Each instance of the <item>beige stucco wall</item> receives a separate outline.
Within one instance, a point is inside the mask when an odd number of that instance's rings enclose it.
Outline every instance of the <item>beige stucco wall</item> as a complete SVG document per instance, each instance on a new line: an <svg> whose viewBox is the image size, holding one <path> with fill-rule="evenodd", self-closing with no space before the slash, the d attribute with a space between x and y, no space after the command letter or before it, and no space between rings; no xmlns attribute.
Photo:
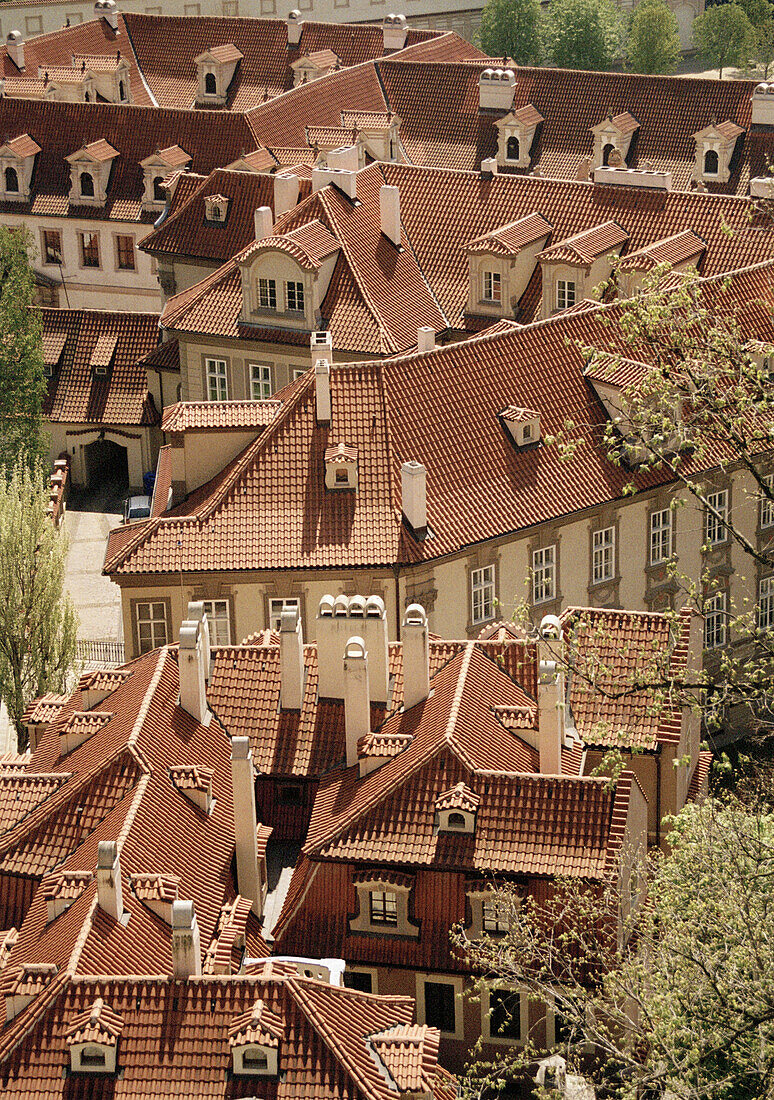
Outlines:
<svg viewBox="0 0 774 1100"><path fill-rule="evenodd" d="M305 371L311 364L309 346L289 346L260 342L251 343L195 336L180 335L181 396L184 401L207 401L205 359L209 357L222 358L227 361L228 400L246 400L250 398L249 387L249 363L267 364L271 366L273 391L280 389L294 378L294 370Z"/></svg>
<svg viewBox="0 0 774 1100"><path fill-rule="evenodd" d="M173 483L179 483L185 492L191 492L211 479L217 474L257 436L257 432L215 431L211 432L189 432L184 434L182 447L173 445L171 452Z"/></svg>
<svg viewBox="0 0 774 1100"><path fill-rule="evenodd" d="M147 427L129 426L112 426L104 428L104 438L112 441L127 450L130 487L140 490L143 483L143 473L155 469L160 442L158 430ZM83 424L46 423L46 429L49 435L51 462L65 450L71 459L71 484L77 487L86 485L85 447L99 438L103 430L99 424L91 427Z"/></svg>

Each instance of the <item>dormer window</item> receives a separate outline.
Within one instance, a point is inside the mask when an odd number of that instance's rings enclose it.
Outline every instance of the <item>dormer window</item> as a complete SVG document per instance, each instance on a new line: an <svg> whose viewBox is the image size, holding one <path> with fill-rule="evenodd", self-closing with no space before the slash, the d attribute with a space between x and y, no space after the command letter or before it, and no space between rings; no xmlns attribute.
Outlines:
<svg viewBox="0 0 774 1100"><path fill-rule="evenodd" d="M520 158L520 143L518 137L512 136L507 139L506 154L506 159L510 161L518 161Z"/></svg>
<svg viewBox="0 0 774 1100"><path fill-rule="evenodd" d="M369 896L369 906L371 923L392 927L396 927L398 922L398 906L397 895L394 891L384 890L372 890Z"/></svg>
<svg viewBox="0 0 774 1100"><path fill-rule="evenodd" d="M164 177L160 176L155 176L153 180L153 193L154 201L158 203L165 203L166 199L166 193L163 184Z"/></svg>
<svg viewBox="0 0 774 1100"><path fill-rule="evenodd" d="M15 168L10 166L5 169L5 190L7 194L18 194L19 190L19 182L17 172Z"/></svg>
<svg viewBox="0 0 774 1100"><path fill-rule="evenodd" d="M70 1068L72 1073L97 1073L114 1074L116 1070L118 1045L124 1024L123 1019L106 1005L101 997L97 997L91 1008L81 1013L74 1018L66 1033L66 1040L70 1053Z"/></svg>
<svg viewBox="0 0 774 1100"><path fill-rule="evenodd" d="M30 183L36 154L40 151L40 147L26 133L6 142L0 146L0 181L2 185L2 198L14 201L28 201L30 197Z"/></svg>
<svg viewBox="0 0 774 1100"><path fill-rule="evenodd" d="M577 298L577 290L575 280L558 279L556 286L556 306L557 310L563 310L575 306Z"/></svg>
<svg viewBox="0 0 774 1100"><path fill-rule="evenodd" d="M327 489L336 490L348 490L357 489L358 481L358 474L357 449L341 443L337 446L327 448L325 452L325 483Z"/></svg>
<svg viewBox="0 0 774 1100"><path fill-rule="evenodd" d="M501 304L502 300L502 281L500 272L489 270L485 270L483 274L483 297L484 301Z"/></svg>
<svg viewBox="0 0 774 1100"><path fill-rule="evenodd" d="M92 174L87 172L82 172L79 177L80 195L83 198L93 198L95 193L94 180Z"/></svg>
<svg viewBox="0 0 774 1100"><path fill-rule="evenodd" d="M71 178L71 201L92 206L103 206L106 200L112 162L120 154L106 140L101 139L87 145L66 158L70 166Z"/></svg>
<svg viewBox="0 0 774 1100"><path fill-rule="evenodd" d="M208 49L193 60L197 67L198 81L197 103L207 106L222 106L226 104L228 90L233 80L237 66L244 55L231 43Z"/></svg>
<svg viewBox="0 0 774 1100"><path fill-rule="evenodd" d="M217 95L217 83L215 75L211 70L205 74L204 83L204 88L205 94L213 96Z"/></svg>
<svg viewBox="0 0 774 1100"><path fill-rule="evenodd" d="M615 116L609 116L591 129L594 143L593 154L593 166L620 166L624 165L634 136L639 128L639 122L628 112L623 112Z"/></svg>
<svg viewBox="0 0 774 1100"><path fill-rule="evenodd" d="M179 146L175 145L162 149L158 149L140 162L144 175L144 184L143 207L149 210L163 210L167 200L167 191L164 185L165 180L174 174L186 170L192 158Z"/></svg>
<svg viewBox="0 0 774 1100"><path fill-rule="evenodd" d="M531 103L514 111L510 111L505 117L496 121L498 132L498 144L497 163L502 167L513 167L526 168L530 166L532 149L537 128L544 120Z"/></svg>
<svg viewBox="0 0 774 1100"><path fill-rule="evenodd" d="M695 155L694 179L714 182L727 183L731 173L731 161L739 138L745 130L732 121L726 120L720 123L714 122L703 130L693 135L696 144Z"/></svg>
<svg viewBox="0 0 774 1100"><path fill-rule="evenodd" d="M464 783L460 782L454 787L438 796L435 803L437 829L439 833L455 833L474 834L477 809L481 798L476 794Z"/></svg>
<svg viewBox="0 0 774 1100"><path fill-rule="evenodd" d="M355 932L377 932L416 937L420 929L409 920L408 910L410 893L415 880L410 876L395 872L370 872L358 873L355 877L355 887L358 896L359 914L350 921L350 931Z"/></svg>
<svg viewBox="0 0 774 1100"><path fill-rule="evenodd" d="M210 195L205 197L205 218L207 222L214 223L225 223L229 203L229 199L222 195Z"/></svg>
<svg viewBox="0 0 774 1100"><path fill-rule="evenodd" d="M259 278L258 283L258 308L264 309L277 310L277 304L276 281L270 278Z"/></svg>
<svg viewBox="0 0 774 1100"><path fill-rule="evenodd" d="M251 1010L238 1017L229 1032L229 1044L232 1050L233 1068L234 1075L277 1076L279 1072L279 1059L281 1042L284 1036L285 1026L282 1018L267 1008L263 1001L259 999Z"/></svg>
<svg viewBox="0 0 774 1100"><path fill-rule="evenodd" d="M286 293L286 307L288 311L303 312L305 307L304 304L304 286L302 282L294 281L287 281L285 285Z"/></svg>
<svg viewBox="0 0 774 1100"><path fill-rule="evenodd" d="M719 158L718 153L715 149L710 149L705 152L704 159L704 176L717 176L719 172Z"/></svg>
<svg viewBox="0 0 774 1100"><path fill-rule="evenodd" d="M611 143L606 143L603 148L602 159L602 164L606 167L610 166L610 159L611 155L615 150L615 146Z"/></svg>
<svg viewBox="0 0 774 1100"><path fill-rule="evenodd" d="M119 84L119 102L125 102L127 97L126 94L126 87L124 81L120 79Z"/></svg>
<svg viewBox="0 0 774 1100"><path fill-rule="evenodd" d="M509 406L499 414L503 424L516 446L521 448L538 442L541 436L539 413L532 409L515 406Z"/></svg>

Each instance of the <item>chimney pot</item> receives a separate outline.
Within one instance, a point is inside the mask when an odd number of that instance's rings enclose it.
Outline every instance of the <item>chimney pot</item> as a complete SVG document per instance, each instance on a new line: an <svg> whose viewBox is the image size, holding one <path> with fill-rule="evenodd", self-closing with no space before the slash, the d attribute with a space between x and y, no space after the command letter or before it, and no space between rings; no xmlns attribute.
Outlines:
<svg viewBox="0 0 774 1100"><path fill-rule="evenodd" d="M426 531L427 523L426 468L420 463L413 461L404 462L401 468L402 502L403 515L415 533L421 533Z"/></svg>
<svg viewBox="0 0 774 1100"><path fill-rule="evenodd" d="M175 900L172 905L172 949L173 977L177 980L184 980L201 974L201 962L200 935L193 902L188 900Z"/></svg>
<svg viewBox="0 0 774 1100"><path fill-rule="evenodd" d="M407 710L426 699L429 694L429 640L427 616L423 607L418 604L411 604L406 610L403 621L402 633L404 686L404 709Z"/></svg>
<svg viewBox="0 0 774 1100"><path fill-rule="evenodd" d="M98 845L98 858L96 870L98 901L99 906L116 921L121 921L123 914L121 871L116 841L101 841Z"/></svg>
<svg viewBox="0 0 774 1100"><path fill-rule="evenodd" d="M417 343L418 351L422 353L427 353L436 350L435 330L429 326L420 326L418 329L418 339Z"/></svg>
<svg viewBox="0 0 774 1100"><path fill-rule="evenodd" d="M301 710L304 686L304 662L302 629L298 608L285 608L281 614L280 655L281 675L280 698L281 709Z"/></svg>
<svg viewBox="0 0 774 1100"><path fill-rule="evenodd" d="M328 168L332 169L337 169L357 172L359 168L359 151L357 145L341 146L343 147L330 151L327 155Z"/></svg>
<svg viewBox="0 0 774 1100"><path fill-rule="evenodd" d="M288 46L297 46L299 45L304 23L300 10L294 9L288 13L286 18L288 41Z"/></svg>
<svg viewBox="0 0 774 1100"><path fill-rule="evenodd" d="M400 193L396 186L382 185L379 191L381 231L397 247L401 247Z"/></svg>
<svg viewBox="0 0 774 1100"><path fill-rule="evenodd" d="M277 218L285 212L291 209L297 204L300 186L299 177L292 175L278 175L274 177L274 211Z"/></svg>
<svg viewBox="0 0 774 1100"><path fill-rule="evenodd" d="M368 656L363 638L358 636L348 638L344 652L344 698L346 749L346 763L348 768L358 763L358 740L370 733L370 707L368 661Z"/></svg>
<svg viewBox="0 0 774 1100"><path fill-rule="evenodd" d="M383 47L385 52L400 50L404 48L408 32L408 25L405 15L389 13L383 20Z"/></svg>
<svg viewBox="0 0 774 1100"><path fill-rule="evenodd" d="M255 238L257 242L271 235L273 228L273 218L271 208L267 206L261 206L256 209L254 215Z"/></svg>

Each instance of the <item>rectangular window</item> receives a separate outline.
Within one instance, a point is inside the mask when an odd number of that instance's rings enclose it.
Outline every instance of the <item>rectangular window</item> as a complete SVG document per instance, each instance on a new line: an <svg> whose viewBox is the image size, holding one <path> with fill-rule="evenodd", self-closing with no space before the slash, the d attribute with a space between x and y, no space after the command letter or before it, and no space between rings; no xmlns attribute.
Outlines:
<svg viewBox="0 0 774 1100"><path fill-rule="evenodd" d="M494 898L483 901L482 912L482 922L484 931L491 934L503 934L508 932L510 926L507 913L507 907L501 899Z"/></svg>
<svg viewBox="0 0 774 1100"><path fill-rule="evenodd" d="M719 592L706 598L704 602L704 647L709 650L723 646L726 641L726 592Z"/></svg>
<svg viewBox="0 0 774 1100"><path fill-rule="evenodd" d="M758 612L758 625L761 630L774 630L774 577L766 577L759 581Z"/></svg>
<svg viewBox="0 0 774 1100"><path fill-rule="evenodd" d="M502 293L501 276L499 272L491 271L484 271L483 276L484 293L483 296L485 301L500 303L502 300Z"/></svg>
<svg viewBox="0 0 774 1100"><path fill-rule="evenodd" d="M99 234L95 232L83 232L79 234L81 254L81 263L84 268L100 268L99 245Z"/></svg>
<svg viewBox="0 0 774 1100"><path fill-rule="evenodd" d="M362 992L369 993L374 992L373 985L373 976L370 972L360 971L353 971L348 968L344 970L343 979L344 987Z"/></svg>
<svg viewBox="0 0 774 1100"><path fill-rule="evenodd" d="M301 368L294 367L292 370L292 376L293 380L297 379L305 374L307 369L302 367Z"/></svg>
<svg viewBox="0 0 774 1100"><path fill-rule="evenodd" d="M287 311L304 312L304 289L303 282L289 281L285 283L286 289L286 307Z"/></svg>
<svg viewBox="0 0 774 1100"><path fill-rule="evenodd" d="M532 552L532 575L533 603L537 604L555 599L556 591L555 546L553 545Z"/></svg>
<svg viewBox="0 0 774 1100"><path fill-rule="evenodd" d="M495 570L493 564L479 569L472 570L471 576L472 623L478 623L488 621L494 617L495 592Z"/></svg>
<svg viewBox="0 0 774 1100"><path fill-rule="evenodd" d="M670 508L651 513L650 521L649 560L651 565L659 564L669 559L672 554L672 513Z"/></svg>
<svg viewBox="0 0 774 1100"><path fill-rule="evenodd" d="M141 602L136 605L136 616L139 650L141 654L167 644L167 627L166 608L164 602Z"/></svg>
<svg viewBox="0 0 774 1100"><path fill-rule="evenodd" d="M521 999L519 993L511 990L492 990L489 994L490 1015L489 1020L489 1033L491 1038L509 1039L517 1042L522 1040L521 1021Z"/></svg>
<svg viewBox="0 0 774 1100"><path fill-rule="evenodd" d="M227 368L226 361L221 359L206 359L206 365L208 396L209 401L228 401Z"/></svg>
<svg viewBox="0 0 774 1100"><path fill-rule="evenodd" d="M263 278L259 278L258 283L258 302L259 308L276 310L277 306L276 283L275 279Z"/></svg>
<svg viewBox="0 0 774 1100"><path fill-rule="evenodd" d="M424 1007L425 1025L432 1027L436 1027L442 1032L456 1034L456 993L454 984L442 982L424 981Z"/></svg>
<svg viewBox="0 0 774 1100"><path fill-rule="evenodd" d="M282 805L287 806L301 806L303 801L303 795L301 786L297 784L285 784L279 787L279 800Z"/></svg>
<svg viewBox="0 0 774 1100"><path fill-rule="evenodd" d="M275 631L279 632L281 627L281 619L282 611L286 609L299 609L299 600L296 598L273 598L269 600L269 628Z"/></svg>
<svg viewBox="0 0 774 1100"><path fill-rule="evenodd" d="M768 497L761 490L760 527L764 529L774 526L774 501ZM764 477L763 481L769 490L774 492L774 475L771 474Z"/></svg>
<svg viewBox="0 0 774 1100"><path fill-rule="evenodd" d="M28 35L36 35L42 33L42 16L28 16L25 20L26 31Z"/></svg>
<svg viewBox="0 0 774 1100"><path fill-rule="evenodd" d="M273 391L271 366L266 364L259 364L251 363L249 367L250 373L250 385L251 399L255 401L265 400L271 397Z"/></svg>
<svg viewBox="0 0 774 1100"><path fill-rule="evenodd" d="M62 261L62 244L61 233L57 230L47 229L43 231L43 243L44 263L61 265Z"/></svg>
<svg viewBox="0 0 774 1100"><path fill-rule="evenodd" d="M397 896L394 892L388 891L375 890L370 892L370 923L396 927L398 923Z"/></svg>
<svg viewBox="0 0 774 1100"><path fill-rule="evenodd" d="M572 307L576 304L576 285L574 281L563 280L561 279L557 281L557 309L561 310Z"/></svg>
<svg viewBox="0 0 774 1100"><path fill-rule="evenodd" d="M223 0L222 8L224 17L237 17L239 13L238 10L238 4L237 0Z"/></svg>
<svg viewBox="0 0 774 1100"><path fill-rule="evenodd" d="M229 605L227 600L204 600L204 607L208 620L211 646L222 646L231 644Z"/></svg>
<svg viewBox="0 0 774 1100"><path fill-rule="evenodd" d="M592 583L597 584L610 580L614 577L615 539L615 527L610 527L593 532L592 539L593 543L592 550Z"/></svg>
<svg viewBox="0 0 774 1100"><path fill-rule="evenodd" d="M706 543L711 546L717 545L727 541L727 528L726 523L728 516L728 490L721 490L707 495L707 510L705 514L705 531Z"/></svg>
<svg viewBox="0 0 774 1100"><path fill-rule="evenodd" d="M134 237L127 235L117 235L116 239L117 259L117 265L119 270L135 270Z"/></svg>

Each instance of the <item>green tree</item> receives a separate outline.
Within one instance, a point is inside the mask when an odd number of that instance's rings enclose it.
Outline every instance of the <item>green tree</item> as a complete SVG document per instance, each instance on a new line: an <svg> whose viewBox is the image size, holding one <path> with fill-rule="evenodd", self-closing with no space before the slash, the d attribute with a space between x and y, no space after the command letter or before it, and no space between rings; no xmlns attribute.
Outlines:
<svg viewBox="0 0 774 1100"><path fill-rule="evenodd" d="M26 230L10 230L0 225L0 468L11 467L22 456L33 466L47 456L42 421L42 405L46 392L42 352L41 323L38 313L31 307L34 289L33 274L27 257L32 241Z"/></svg>
<svg viewBox="0 0 774 1100"><path fill-rule="evenodd" d="M628 43L628 58L629 68L636 72L650 74L674 72L681 51L677 19L664 0L641 0L636 9L632 18Z"/></svg>
<svg viewBox="0 0 774 1100"><path fill-rule="evenodd" d="M589 70L609 70L622 52L624 25L623 13L614 0L552 0L547 12L544 31L546 51L554 64L562 67Z"/></svg>
<svg viewBox="0 0 774 1100"><path fill-rule="evenodd" d="M62 534L56 530L46 512L48 496L41 466L31 471L26 462L19 461L0 482L0 694L16 729L20 751L25 748L27 741L21 718L27 703L44 692L65 690L76 649L77 617L69 595L64 592L64 567L67 546Z"/></svg>
<svg viewBox="0 0 774 1100"><path fill-rule="evenodd" d="M737 3L725 3L709 7L693 21L693 35L694 43L701 54L712 68L718 68L721 80L724 67L740 65L745 61L749 52L754 46L754 37L753 28L743 8Z"/></svg>
<svg viewBox="0 0 774 1100"><path fill-rule="evenodd" d="M482 50L492 57L506 56L511 58L518 64L527 65L539 62L541 55L541 9L539 0L488 0L482 12L479 33L479 42Z"/></svg>

